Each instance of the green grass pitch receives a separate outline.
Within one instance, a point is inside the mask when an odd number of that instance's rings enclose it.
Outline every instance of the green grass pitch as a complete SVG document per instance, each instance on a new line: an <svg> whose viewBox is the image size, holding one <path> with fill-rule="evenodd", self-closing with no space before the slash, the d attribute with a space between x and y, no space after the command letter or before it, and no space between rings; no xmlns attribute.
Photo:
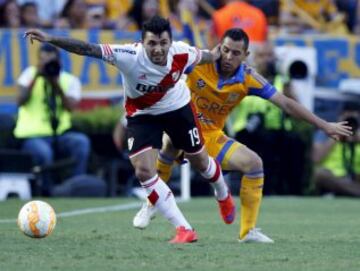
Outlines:
<svg viewBox="0 0 360 271"><path fill-rule="evenodd" d="M173 245L166 243L174 233L173 227L158 215L148 229L142 231L132 228L132 219L137 209L88 214L76 216L58 218L57 225L52 235L44 239L34 239L27 237L20 232L14 222L4 222L5 219L14 219L24 202L14 199L0 203L0 271L17 270L35 271L64 270L98 270L102 271L109 270L218 270L258 270L275 271L312 270L316 271L329 270L360 270L360 201L352 199L294 198L290 197L266 197L263 201L261 213L258 225L268 235L275 240L275 244L241 244L237 242L239 219L232 225L225 225L220 219L215 201L211 198L197 198L179 205L198 233L200 239L197 243L182 245ZM58 213L81 209L132 203L134 199L49 199L48 201Z"/></svg>

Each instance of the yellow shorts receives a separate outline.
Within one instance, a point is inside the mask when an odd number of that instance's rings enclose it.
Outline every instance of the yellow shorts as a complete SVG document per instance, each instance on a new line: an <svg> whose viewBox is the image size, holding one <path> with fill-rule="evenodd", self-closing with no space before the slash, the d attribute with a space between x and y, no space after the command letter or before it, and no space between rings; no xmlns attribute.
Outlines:
<svg viewBox="0 0 360 271"><path fill-rule="evenodd" d="M220 130L214 130L212 131L202 131L202 134L205 141L205 146L210 156L214 157L221 165L223 170L229 170L228 166L228 162L232 155L235 150L243 145L235 140L226 136L224 132Z"/></svg>

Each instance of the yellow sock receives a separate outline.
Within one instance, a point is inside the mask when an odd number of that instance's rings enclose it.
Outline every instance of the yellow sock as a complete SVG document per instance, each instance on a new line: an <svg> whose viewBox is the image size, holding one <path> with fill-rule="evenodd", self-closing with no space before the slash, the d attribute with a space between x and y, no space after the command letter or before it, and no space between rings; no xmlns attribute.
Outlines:
<svg viewBox="0 0 360 271"><path fill-rule="evenodd" d="M248 233L250 229L254 228L256 225L262 198L262 194L264 181L264 177L258 178L250 178L244 175L241 181L240 197L241 205L240 228L240 239L244 238L247 233Z"/></svg>
<svg viewBox="0 0 360 271"><path fill-rule="evenodd" d="M173 163L169 164L162 161L158 159L157 160L157 165L156 163L157 171L159 176L163 181L167 183L168 182L170 178L172 173L172 169Z"/></svg>

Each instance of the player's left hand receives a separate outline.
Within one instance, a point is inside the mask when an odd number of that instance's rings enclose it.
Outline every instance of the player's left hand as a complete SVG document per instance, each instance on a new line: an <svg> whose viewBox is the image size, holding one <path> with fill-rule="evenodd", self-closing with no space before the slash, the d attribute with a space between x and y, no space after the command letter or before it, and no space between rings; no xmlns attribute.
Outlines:
<svg viewBox="0 0 360 271"><path fill-rule="evenodd" d="M40 42L50 42L51 40L51 36L44 32L38 29L31 29L27 31L26 31L24 35L24 38L29 38L31 43L33 43L33 40L36 40Z"/></svg>
<svg viewBox="0 0 360 271"><path fill-rule="evenodd" d="M330 137L338 141L341 137L345 137L350 136L353 134L352 127L347 125L347 121L339 121L341 122L332 123L328 122L325 128L323 129L326 134Z"/></svg>

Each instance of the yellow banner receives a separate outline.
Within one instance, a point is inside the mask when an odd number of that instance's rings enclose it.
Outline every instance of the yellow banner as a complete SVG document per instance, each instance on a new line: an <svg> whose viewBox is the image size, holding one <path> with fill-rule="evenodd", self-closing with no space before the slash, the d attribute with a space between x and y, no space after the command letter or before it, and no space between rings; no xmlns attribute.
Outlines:
<svg viewBox="0 0 360 271"><path fill-rule="evenodd" d="M37 65L39 43L35 41L33 44L23 38L24 31L8 30L1 30L0 35L0 96L11 96L16 95L16 86L17 80L22 71L30 65ZM65 70L79 77L83 85L84 92L93 90L102 91L120 89L122 84L120 75L116 68L98 59L71 54L61 49L61 55L62 65ZM54 34L65 36L95 43L120 43L133 42L140 39L140 33L127 33L116 31L80 31L73 31L51 32Z"/></svg>
<svg viewBox="0 0 360 271"><path fill-rule="evenodd" d="M273 40L276 45L292 44L295 46L312 46L317 50L318 78L317 82L320 86L327 87L337 87L341 79L352 77L360 77L360 39L355 37L331 37L327 36L303 37L278 37ZM16 85L17 79L23 70L30 65L36 65L37 61L39 44L36 41L32 46L29 41L23 38L24 30L0 30L0 96L12 96L16 95ZM70 54L62 50L62 64L65 70L79 77L83 85L84 92L96 90L100 92L104 91L120 89L122 84L120 75L115 68L97 59ZM133 33L118 31L112 31L80 30L78 31L51 31L51 33L83 40L95 43L122 43L140 41L140 33ZM173 39L186 38L186 34L176 33Z"/></svg>

